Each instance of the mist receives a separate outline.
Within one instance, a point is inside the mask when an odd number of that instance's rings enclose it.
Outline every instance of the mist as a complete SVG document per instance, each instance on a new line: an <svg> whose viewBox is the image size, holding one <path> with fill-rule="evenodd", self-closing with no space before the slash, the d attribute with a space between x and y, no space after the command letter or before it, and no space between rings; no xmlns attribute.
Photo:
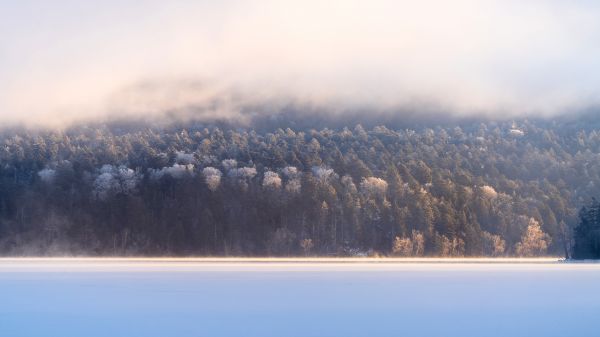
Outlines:
<svg viewBox="0 0 600 337"><path fill-rule="evenodd" d="M590 1L452 1L312 1L180 1L175 4L149 0L144 2L128 1L108 1L92 4L73 1L0 3L0 123L62 127L80 121L126 118L153 120L174 116L203 119L244 119L251 113L273 114L290 106L303 110L318 110L333 115L367 110L384 115L420 111L435 115L506 117L563 115L594 107L599 103L600 79L595 73L600 67L600 52L596 42L600 36L600 5Z"/></svg>

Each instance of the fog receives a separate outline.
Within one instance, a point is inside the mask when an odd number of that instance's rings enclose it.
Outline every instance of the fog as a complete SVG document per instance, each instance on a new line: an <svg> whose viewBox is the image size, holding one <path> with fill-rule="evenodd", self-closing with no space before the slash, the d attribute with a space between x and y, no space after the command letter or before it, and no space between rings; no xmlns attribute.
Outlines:
<svg viewBox="0 0 600 337"><path fill-rule="evenodd" d="M600 78L595 73L600 67L600 52L596 42L600 34L600 5L591 1L518 1L514 0L402 1L271 1L179 1L175 3L160 1L107 1L92 3L62 0L50 2L25 0L17 2L0 1L0 122L58 126L80 121L118 117L147 118L151 119L174 115L198 118L241 118L247 110L258 109L268 115L291 105L323 109L333 114L364 109L386 113L414 110L463 116L509 116L566 114L598 105Z"/></svg>

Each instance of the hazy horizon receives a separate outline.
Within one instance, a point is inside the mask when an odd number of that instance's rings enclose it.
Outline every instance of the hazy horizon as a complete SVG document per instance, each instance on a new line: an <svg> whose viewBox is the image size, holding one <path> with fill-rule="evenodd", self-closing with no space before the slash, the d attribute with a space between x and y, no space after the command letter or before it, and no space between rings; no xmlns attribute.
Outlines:
<svg viewBox="0 0 600 337"><path fill-rule="evenodd" d="M172 113L195 117L237 118L245 106L259 106L276 111L290 104L322 108L331 113L362 109L391 113L412 109L462 116L546 116L570 113L594 107L599 103L600 81L593 71L600 66L600 51L594 44L600 34L600 5L590 1L481 1L461 0L450 3L430 0L420 2L379 0L375 1L233 1L214 2L106 1L98 3L63 2L26 1L0 3L0 122L47 126L63 126L77 121L94 120L115 116L157 118Z"/></svg>

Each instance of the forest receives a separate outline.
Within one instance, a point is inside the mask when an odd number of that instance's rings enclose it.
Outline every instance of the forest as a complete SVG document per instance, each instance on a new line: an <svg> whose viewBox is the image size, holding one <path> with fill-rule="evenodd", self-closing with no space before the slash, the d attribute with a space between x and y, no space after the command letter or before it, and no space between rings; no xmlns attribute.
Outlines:
<svg viewBox="0 0 600 337"><path fill-rule="evenodd" d="M592 202L587 205L583 206L579 213L579 222L574 231L572 255L572 258L577 260L588 259L600 259L600 204L596 198L592 198Z"/></svg>
<svg viewBox="0 0 600 337"><path fill-rule="evenodd" d="M572 248L579 209L599 193L600 181L600 134L592 124L542 119L510 121L478 121L374 124L316 123L312 126L278 120L248 125L193 121L156 125L141 123L102 123L74 125L64 130L5 128L0 131L0 255L287 256L565 256Z"/></svg>

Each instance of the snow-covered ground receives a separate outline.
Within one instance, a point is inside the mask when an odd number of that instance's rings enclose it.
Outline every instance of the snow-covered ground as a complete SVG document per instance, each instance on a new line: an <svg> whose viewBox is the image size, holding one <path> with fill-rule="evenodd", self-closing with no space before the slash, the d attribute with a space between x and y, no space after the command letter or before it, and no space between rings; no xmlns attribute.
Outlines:
<svg viewBox="0 0 600 337"><path fill-rule="evenodd" d="M98 259L0 259L0 336L87 336L278 336L562 336L600 336L600 264L555 263L551 260L525 261L504 260L499 263L481 261L440 261L430 263L418 260L366 262L362 260L256 260Z"/></svg>

